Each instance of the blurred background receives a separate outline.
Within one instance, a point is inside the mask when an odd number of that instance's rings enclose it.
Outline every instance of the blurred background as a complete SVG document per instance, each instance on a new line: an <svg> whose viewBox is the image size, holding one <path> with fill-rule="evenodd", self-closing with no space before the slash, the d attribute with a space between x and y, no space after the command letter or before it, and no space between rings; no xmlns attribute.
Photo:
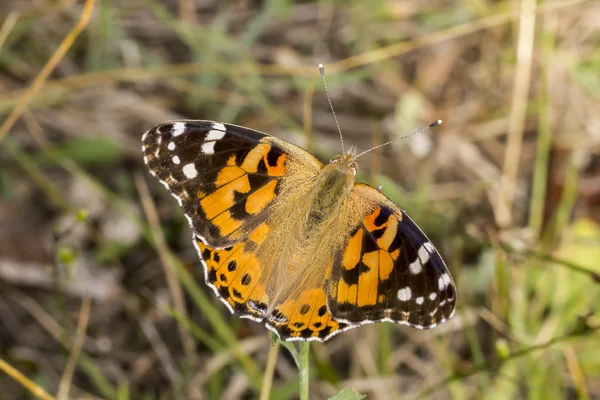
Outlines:
<svg viewBox="0 0 600 400"><path fill-rule="evenodd" d="M31 399L27 385L57 398L154 399L298 399L298 370L290 351L272 343L263 325L233 317L206 286L187 222L175 200L146 172L141 153L141 134L156 124L174 118L207 119L245 125L300 145L326 161L341 150L338 134L316 66L325 63L329 90L346 141L364 150L442 119L443 125L362 156L358 179L378 187L416 221L442 253L457 283L459 304L455 318L430 332L386 323L362 327L310 346L311 399L326 399L349 387L370 399L555 399L600 399L600 2L594 1L477 0L416 2L407 0L349 1L86 0L3 0L0 9L0 399ZM338 399L360 398L346 391ZM8 377L13 368L23 376Z"/></svg>

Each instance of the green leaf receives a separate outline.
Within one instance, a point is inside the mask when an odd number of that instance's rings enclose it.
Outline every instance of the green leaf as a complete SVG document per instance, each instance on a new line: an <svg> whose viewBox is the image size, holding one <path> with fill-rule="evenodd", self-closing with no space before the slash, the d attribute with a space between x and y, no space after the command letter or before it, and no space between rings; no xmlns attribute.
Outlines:
<svg viewBox="0 0 600 400"><path fill-rule="evenodd" d="M122 159L124 155L123 150L118 144L113 141L100 137L77 137L55 146L52 150L51 154L45 153L41 153L36 156L36 160L41 163L52 164L56 163L56 157L65 157L70 159L79 164L90 165L94 164L98 165L112 163Z"/></svg>
<svg viewBox="0 0 600 400"><path fill-rule="evenodd" d="M329 398L329 400L360 400L366 398L366 395L363 395L357 392L353 389L349 387L346 387L332 397Z"/></svg>

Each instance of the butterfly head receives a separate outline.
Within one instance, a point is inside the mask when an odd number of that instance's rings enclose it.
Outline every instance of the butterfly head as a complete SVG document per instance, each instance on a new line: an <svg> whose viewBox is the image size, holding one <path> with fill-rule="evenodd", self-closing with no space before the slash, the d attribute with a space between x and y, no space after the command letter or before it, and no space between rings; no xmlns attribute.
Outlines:
<svg viewBox="0 0 600 400"><path fill-rule="evenodd" d="M350 168L355 176L358 169L358 164L355 159L357 151L356 146L352 145L348 151L342 154L337 156L330 160L330 164L333 163L338 163L343 164Z"/></svg>

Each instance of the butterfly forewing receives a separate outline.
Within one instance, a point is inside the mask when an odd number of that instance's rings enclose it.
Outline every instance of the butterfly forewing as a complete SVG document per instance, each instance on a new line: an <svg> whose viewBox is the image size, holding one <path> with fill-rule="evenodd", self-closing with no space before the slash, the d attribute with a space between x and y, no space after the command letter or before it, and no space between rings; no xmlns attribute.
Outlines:
<svg viewBox="0 0 600 400"><path fill-rule="evenodd" d="M336 320L351 324L359 324L368 322L389 321L423 329L431 328L451 317L454 311L456 299L455 287L449 272L437 251L424 234L404 212L399 210L382 194L375 189L363 184L357 184L349 201L355 203L348 206L353 210L358 210L355 216L359 222L351 231L348 241L335 255L331 278L328 290L328 304L330 312Z"/></svg>
<svg viewBox="0 0 600 400"><path fill-rule="evenodd" d="M238 126L207 121L174 121L161 124L150 130L143 137L143 148L146 162L150 170L171 192L178 200L186 215L194 232L212 246L219 247L229 246L243 239L267 217L269 208L279 191L280 178L285 174L286 155L284 150L268 140L268 136L260 132Z"/></svg>

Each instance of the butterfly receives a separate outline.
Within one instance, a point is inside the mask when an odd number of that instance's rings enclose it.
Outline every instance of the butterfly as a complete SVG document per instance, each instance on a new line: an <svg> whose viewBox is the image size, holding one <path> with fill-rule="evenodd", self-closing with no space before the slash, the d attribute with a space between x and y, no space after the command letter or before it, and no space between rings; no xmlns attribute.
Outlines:
<svg viewBox="0 0 600 400"><path fill-rule="evenodd" d="M163 123L147 131L142 137L144 160L150 171L174 196L183 210L193 233L193 240L203 265L206 283L234 315L260 322L284 340L326 340L339 333L364 324L388 321L421 329L432 328L453 316L456 302L456 289L450 273L436 249L414 222L379 190L355 180L357 165L355 147L343 152L324 165L306 150L267 134L236 125L200 120L177 120Z"/></svg>

